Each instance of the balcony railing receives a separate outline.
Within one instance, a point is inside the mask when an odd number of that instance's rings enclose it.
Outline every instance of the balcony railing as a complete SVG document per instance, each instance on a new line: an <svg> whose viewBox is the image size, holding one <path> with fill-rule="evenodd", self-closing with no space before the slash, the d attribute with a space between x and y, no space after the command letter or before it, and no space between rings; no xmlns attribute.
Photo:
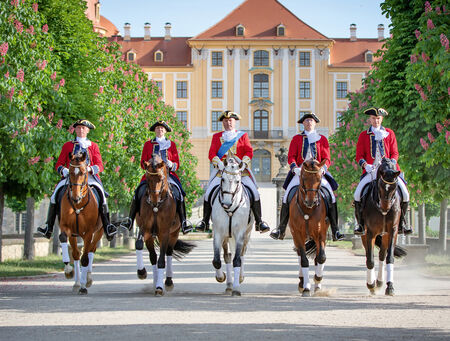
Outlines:
<svg viewBox="0 0 450 341"><path fill-rule="evenodd" d="M283 139L283 130L279 129L277 130L242 130L247 133L250 139L264 139L268 140L279 139Z"/></svg>

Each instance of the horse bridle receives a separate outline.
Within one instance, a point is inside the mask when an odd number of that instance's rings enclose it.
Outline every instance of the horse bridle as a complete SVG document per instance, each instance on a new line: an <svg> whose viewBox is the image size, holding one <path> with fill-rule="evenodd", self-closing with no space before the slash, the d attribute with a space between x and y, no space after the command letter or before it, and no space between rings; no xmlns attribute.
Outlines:
<svg viewBox="0 0 450 341"><path fill-rule="evenodd" d="M303 181L300 187L300 189L304 192L305 198L308 192L315 192L315 198L314 202L312 206L307 205L304 198L302 198L302 201L305 206L310 209L314 207L319 205L320 199L319 201L320 195L319 193L320 189L320 184L318 189L308 189L304 187L304 185ZM313 171L307 169L303 167L302 170L306 172L307 173L316 174L320 172L321 172L321 170ZM322 178L323 174L322 176L321 174L321 180Z"/></svg>
<svg viewBox="0 0 450 341"><path fill-rule="evenodd" d="M395 200L396 199L395 194L398 184L398 179L395 179L395 181L386 181L380 173L380 179L378 180L382 180L385 184L390 185L395 185L394 189L390 192L386 194L393 192L394 194L390 200L387 194L383 199L380 194L381 193L378 193L379 201L375 199L376 206L377 208L384 216L391 210ZM381 202L383 201L389 201L388 207L390 208L386 211L381 210Z"/></svg>
<svg viewBox="0 0 450 341"><path fill-rule="evenodd" d="M83 189L86 188L86 187L88 183L88 172L87 172L85 173L84 174L84 178L82 183L73 183L70 179L70 175L69 177L70 197L71 201L75 201L72 195L72 186L81 186L80 192L83 193ZM82 165L75 165L71 163L70 162L70 167L76 168L78 169L82 167ZM87 189L84 193L84 195L82 194L80 198L80 202L89 192ZM85 207L87 205L86 203ZM83 206L82 210L84 208Z"/></svg>
<svg viewBox="0 0 450 341"><path fill-rule="evenodd" d="M237 181L236 189L232 192L223 190L222 187L223 178L222 177L221 182L219 200L219 201L221 205L227 213L231 217L240 205L240 202L233 211L228 211L223 205L221 198L223 198L223 194L230 194L232 197L232 203L233 201L235 196L238 192L241 187L242 180ZM221 171L223 175L223 173L231 175L239 175L240 173L239 171L235 172L231 172L225 169ZM242 202L243 198L241 198Z"/></svg>
<svg viewBox="0 0 450 341"><path fill-rule="evenodd" d="M170 186L168 189L165 196L163 197L159 197L159 194L162 190L163 186L161 184L161 189L157 190L150 190L148 185L146 190L147 192L147 196L146 203L150 205L151 206L154 213L158 212L160 207L162 204L168 197L170 193ZM146 169L146 174L150 175L151 176L158 176L160 180L159 182L163 182L166 178L162 169L161 169L156 172L151 172L147 170ZM155 204L150 198L150 194L154 194L158 195L158 200Z"/></svg>

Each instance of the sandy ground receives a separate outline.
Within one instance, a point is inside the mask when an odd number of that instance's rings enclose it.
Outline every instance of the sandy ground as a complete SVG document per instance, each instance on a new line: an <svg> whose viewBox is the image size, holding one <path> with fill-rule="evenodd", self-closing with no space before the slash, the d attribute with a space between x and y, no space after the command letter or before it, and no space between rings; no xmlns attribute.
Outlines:
<svg viewBox="0 0 450 341"><path fill-rule="evenodd" d="M266 236L252 240L245 262L246 277L241 287L242 297L232 297L224 294L225 284L215 282L212 264L212 240L197 241L197 248L181 262L174 261L174 290L159 298L153 295L151 276L145 280L137 280L134 253L105 263L94 265L94 283L86 297L72 293L73 282L64 278L63 274L18 279L0 280L0 340L62 340L77 339L94 340L153 339L176 340L241 340L245 339L286 340L314 338L340 340L437 340L450 339L450 277L434 278L422 274L419 267L399 262L395 268L395 297L384 296L384 288L374 296L370 296L365 286L365 258L328 245L323 285L323 296L302 298L297 289L298 264L296 255L292 250L292 240L274 241ZM148 258L145 258L147 268L151 274Z"/></svg>

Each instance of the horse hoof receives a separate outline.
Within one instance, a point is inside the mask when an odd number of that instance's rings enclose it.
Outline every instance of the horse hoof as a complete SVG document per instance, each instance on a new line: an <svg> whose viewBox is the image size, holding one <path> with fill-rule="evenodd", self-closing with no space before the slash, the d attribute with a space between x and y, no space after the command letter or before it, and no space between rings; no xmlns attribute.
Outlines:
<svg viewBox="0 0 450 341"><path fill-rule="evenodd" d="M223 273L223 277L219 277L215 276L217 282L222 283L226 280L226 275L227 274Z"/></svg>
<svg viewBox="0 0 450 341"><path fill-rule="evenodd" d="M385 295L392 296L394 296L394 288L392 282L388 282L387 285L385 292Z"/></svg>
<svg viewBox="0 0 450 341"><path fill-rule="evenodd" d="M144 268L140 270L138 268L137 273L137 277L142 280L147 278L147 272L145 268L144 266Z"/></svg>
<svg viewBox="0 0 450 341"><path fill-rule="evenodd" d="M232 290L233 291L231 287L227 287L225 290L225 294L230 294L228 295L232 294Z"/></svg>
<svg viewBox="0 0 450 341"><path fill-rule="evenodd" d="M88 288L92 286L93 281L92 277L92 273L90 272L88 272L87 275L87 280L86 287Z"/></svg>
<svg viewBox="0 0 450 341"><path fill-rule="evenodd" d="M314 275L314 281L316 284L321 282L323 277L319 277L316 275Z"/></svg>
<svg viewBox="0 0 450 341"><path fill-rule="evenodd" d="M72 279L74 276L74 270L71 270L73 271L66 273L68 272L63 273L65 274L65 278L68 279Z"/></svg>
<svg viewBox="0 0 450 341"><path fill-rule="evenodd" d="M303 289L302 296L303 297L309 297L311 296L310 289Z"/></svg>
<svg viewBox="0 0 450 341"><path fill-rule="evenodd" d="M79 295L87 295L88 293L87 289L85 288L80 288L78 292Z"/></svg>
<svg viewBox="0 0 450 341"><path fill-rule="evenodd" d="M376 280L376 284L377 288L381 288L382 287L384 282L382 281Z"/></svg>
<svg viewBox="0 0 450 341"><path fill-rule="evenodd" d="M160 297L164 295L164 292L162 288L158 287L157 287L155 291L155 296Z"/></svg>
<svg viewBox="0 0 450 341"><path fill-rule="evenodd" d="M244 276L240 276L239 281L240 284L243 282L245 277Z"/></svg>
<svg viewBox="0 0 450 341"><path fill-rule="evenodd" d="M174 285L173 281L171 277L167 277L165 281L165 287L166 291L172 291L174 287Z"/></svg>
<svg viewBox="0 0 450 341"><path fill-rule="evenodd" d="M237 290L232 290L232 294L230 295L235 296L241 296L241 292Z"/></svg>
<svg viewBox="0 0 450 341"><path fill-rule="evenodd" d="M81 287L79 283L77 284L78 283L74 284L72 288L72 292L78 292Z"/></svg>

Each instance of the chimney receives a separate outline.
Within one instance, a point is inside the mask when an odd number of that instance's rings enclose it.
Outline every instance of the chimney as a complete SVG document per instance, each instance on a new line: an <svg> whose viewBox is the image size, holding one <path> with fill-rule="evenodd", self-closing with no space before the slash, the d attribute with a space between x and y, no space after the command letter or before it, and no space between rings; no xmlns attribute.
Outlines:
<svg viewBox="0 0 450 341"><path fill-rule="evenodd" d="M171 24L168 22L167 22L164 27L165 29L165 35L164 39L167 40L171 40L170 29L171 31Z"/></svg>
<svg viewBox="0 0 450 341"><path fill-rule="evenodd" d="M354 23L350 25L350 41L355 41L357 40L356 33L356 29L357 31L356 23L355 25Z"/></svg>
<svg viewBox="0 0 450 341"><path fill-rule="evenodd" d="M384 26L383 24L379 24L378 27L378 41L384 40Z"/></svg>
<svg viewBox="0 0 450 341"><path fill-rule="evenodd" d="M144 25L144 40L151 40L150 30L151 28L151 24L147 22Z"/></svg>
<svg viewBox="0 0 450 341"><path fill-rule="evenodd" d="M124 26L124 39L125 41L129 41L131 39L130 34L131 28L131 24L129 23L125 23Z"/></svg>

